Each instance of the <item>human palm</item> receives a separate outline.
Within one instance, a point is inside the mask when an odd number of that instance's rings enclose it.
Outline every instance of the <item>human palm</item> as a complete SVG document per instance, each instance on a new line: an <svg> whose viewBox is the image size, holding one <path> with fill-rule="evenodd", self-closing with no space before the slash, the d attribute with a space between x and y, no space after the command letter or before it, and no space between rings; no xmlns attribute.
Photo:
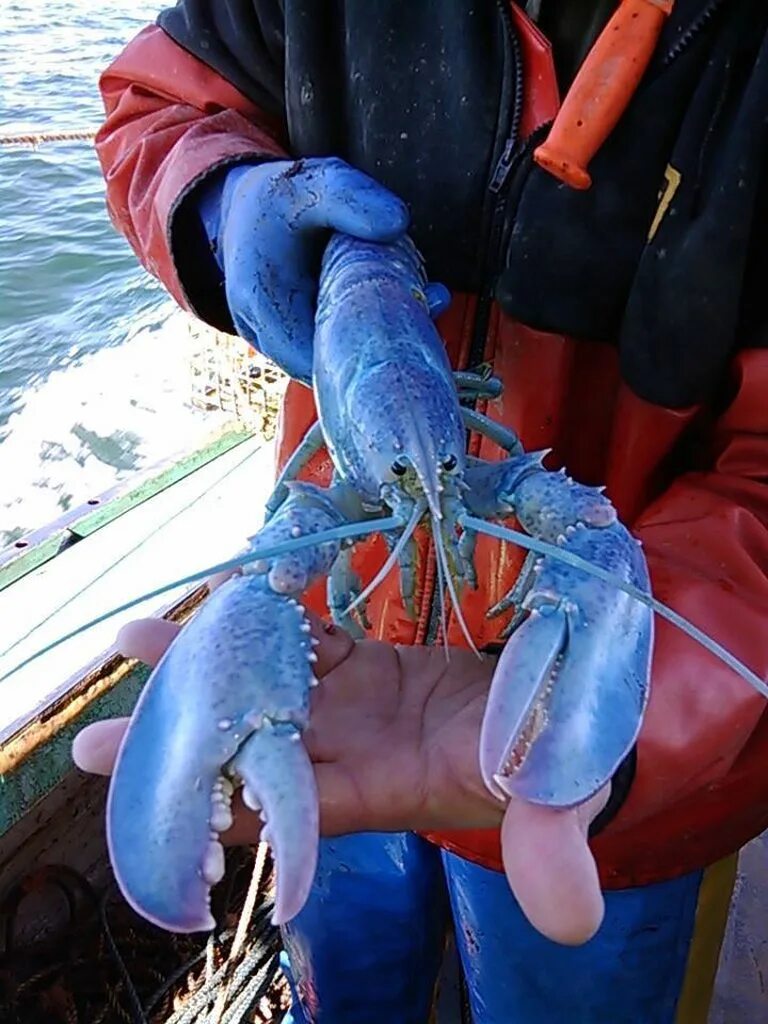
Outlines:
<svg viewBox="0 0 768 1024"><path fill-rule="evenodd" d="M306 743L318 773L323 829L326 834L363 830L449 829L500 826L504 807L487 792L482 782L477 756L478 735L495 658L481 661L468 651L453 648L448 659L441 648L393 646L372 640L350 645L343 637L339 642L340 661L331 664L316 691Z"/></svg>

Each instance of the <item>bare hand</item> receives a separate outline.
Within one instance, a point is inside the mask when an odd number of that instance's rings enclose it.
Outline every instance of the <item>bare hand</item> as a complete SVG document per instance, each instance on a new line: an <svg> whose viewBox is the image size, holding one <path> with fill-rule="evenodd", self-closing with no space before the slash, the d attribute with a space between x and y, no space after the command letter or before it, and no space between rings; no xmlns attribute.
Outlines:
<svg viewBox="0 0 768 1024"><path fill-rule="evenodd" d="M441 648L392 646L374 641L355 642L345 633L312 617L313 631L320 640L316 670L323 684L313 692L311 723L303 738L316 769L320 802L321 832L326 836L365 831L416 831L501 827L503 860L510 886L531 923L546 936L561 943L578 944L592 937L602 920L603 904L596 869L586 838L589 825L608 800L607 788L579 808L557 811L511 800L506 809L486 791L479 771L477 740L495 659L479 660L467 650L451 649L449 662ZM105 775L111 771L127 718L93 724L78 735L73 750L76 763L86 771ZM144 620L125 626L118 639L122 653L154 665L180 628L165 620ZM258 842L262 820L237 802L234 826L221 840L231 845Z"/></svg>

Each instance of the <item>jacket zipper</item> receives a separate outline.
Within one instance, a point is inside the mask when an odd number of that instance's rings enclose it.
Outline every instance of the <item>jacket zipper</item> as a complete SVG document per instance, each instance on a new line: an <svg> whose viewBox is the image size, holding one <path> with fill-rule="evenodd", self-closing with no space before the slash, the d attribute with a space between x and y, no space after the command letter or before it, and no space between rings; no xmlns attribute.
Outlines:
<svg viewBox="0 0 768 1024"><path fill-rule="evenodd" d="M520 121L522 117L524 80L521 48L509 10L509 0L495 0L502 24L506 46L504 78L499 104L496 135L505 138L499 154L492 165L481 216L483 227L480 240L478 265L482 268L478 289L478 297L473 323L469 357L464 369L476 366L481 362L488 330L495 283L495 275L500 255L508 185L512 170L518 158ZM436 642L440 626L439 603L436 599L436 583L433 582L429 596L429 612L425 640L428 646Z"/></svg>
<svg viewBox="0 0 768 1024"><path fill-rule="evenodd" d="M509 125L501 152L497 158L488 182L485 207L485 229L481 247L481 260L482 272L473 326L473 333L469 357L469 367L477 365L482 359L486 341L495 284L495 272L498 268L501 246L508 185L519 147L519 136L523 107L524 74L520 43L514 27L509 9L509 0L496 0L509 50L508 59L510 65L508 81L512 89ZM504 113L500 111L500 121Z"/></svg>
<svg viewBox="0 0 768 1024"><path fill-rule="evenodd" d="M510 14L507 0L495 0L509 49L507 60L509 69L503 85L497 129L498 134L507 109L504 100L505 88L512 87L510 122L505 141L489 178L482 216L483 226L478 263L482 269L468 362L464 369L478 365L482 360L486 342L494 293L496 272L499 268L509 193L509 183L514 171L546 134L551 125L542 125L521 146L518 132L522 115L524 82L521 48ZM722 7L726 0L710 0L662 57L662 66L667 67L685 53ZM425 639L428 646L436 642L440 625L439 604L436 600L436 585L433 581L429 598L429 615Z"/></svg>
<svg viewBox="0 0 768 1024"><path fill-rule="evenodd" d="M690 47L702 30L706 28L708 24L725 4L726 0L710 0L678 38L669 48L662 59L662 66L667 67L681 56Z"/></svg>

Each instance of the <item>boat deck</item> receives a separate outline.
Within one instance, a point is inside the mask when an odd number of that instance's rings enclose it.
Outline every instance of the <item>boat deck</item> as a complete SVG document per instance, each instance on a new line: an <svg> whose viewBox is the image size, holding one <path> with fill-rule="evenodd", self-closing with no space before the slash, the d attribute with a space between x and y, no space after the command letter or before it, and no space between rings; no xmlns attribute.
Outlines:
<svg viewBox="0 0 768 1024"><path fill-rule="evenodd" d="M263 507L271 488L273 448L256 437L239 444L66 549L0 591L0 677L43 647L111 608L196 571L234 556L261 524ZM0 683L0 740L13 734L24 722L39 713L65 693L72 677L82 676L84 667L103 661L111 649L120 626L138 617L153 615L177 602L189 585L140 604L76 636Z"/></svg>

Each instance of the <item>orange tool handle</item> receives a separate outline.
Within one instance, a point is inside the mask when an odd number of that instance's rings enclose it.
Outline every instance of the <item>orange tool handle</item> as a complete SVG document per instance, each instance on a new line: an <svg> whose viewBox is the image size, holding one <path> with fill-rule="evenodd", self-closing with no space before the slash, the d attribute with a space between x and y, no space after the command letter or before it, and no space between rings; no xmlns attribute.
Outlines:
<svg viewBox="0 0 768 1024"><path fill-rule="evenodd" d="M592 183L586 167L613 129L631 100L650 61L666 19L672 11L674 0L623 0L590 51L565 98L546 141L534 151L535 162L574 189L588 189Z"/></svg>

